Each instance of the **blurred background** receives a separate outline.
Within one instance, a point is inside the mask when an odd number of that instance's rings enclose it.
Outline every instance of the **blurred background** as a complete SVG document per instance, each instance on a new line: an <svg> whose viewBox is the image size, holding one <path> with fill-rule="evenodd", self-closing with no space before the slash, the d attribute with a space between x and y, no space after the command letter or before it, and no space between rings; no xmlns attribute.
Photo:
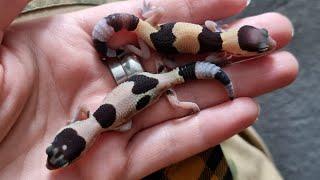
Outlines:
<svg viewBox="0 0 320 180"><path fill-rule="evenodd" d="M250 16L272 11L280 12L288 17L293 23L295 30L295 34L292 42L286 49L293 53L299 59L300 69L299 75L294 83L287 87L258 98L261 105L261 115L255 126L257 130L269 146L274 158L275 162L285 179L296 180L319 180L320 160L320 121L320 84L320 65L319 61L320 53L320 0L315 0L252 0L248 8L236 18Z"/></svg>

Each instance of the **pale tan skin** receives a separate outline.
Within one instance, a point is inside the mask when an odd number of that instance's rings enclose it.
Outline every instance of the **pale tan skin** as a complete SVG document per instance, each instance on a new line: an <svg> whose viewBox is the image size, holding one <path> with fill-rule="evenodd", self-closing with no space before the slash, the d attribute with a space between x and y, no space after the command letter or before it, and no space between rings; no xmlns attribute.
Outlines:
<svg viewBox="0 0 320 180"><path fill-rule="evenodd" d="M111 90L115 85L110 74L100 62L91 42L90 33L94 24L107 13L118 12L120 5L123 11L133 13L137 1L124 2L106 5L66 15L28 22L13 26L7 27L26 2L16 0L17 4L7 0L0 0L0 10L1 14L0 25L0 32L6 30L0 52L0 98L0 140L0 177L6 179L70 179L94 177L96 179L115 179L140 178L154 171L204 150L215 145L253 123L258 115L258 107L251 98L239 98L231 102L217 105L227 100L224 89L217 84L204 81L191 83L176 90L179 98L197 103L203 109L198 115L183 120L175 119L183 116L189 112L173 109L164 98L149 109L134 118L133 129L124 134L113 132L103 134L97 141L93 148L79 161L63 170L54 172L48 171L45 166L45 148L58 129L65 125L68 120L80 104L89 104L91 110L98 106L107 91ZM279 52L267 57L254 61L240 63L225 69L231 76L236 88L236 92L239 97L247 96L252 97L263 94L287 85L295 79L298 69L297 61L289 52ZM232 0L228 1L216 0L197 1L197 6L192 1L188 1L177 0L172 4L168 0L166 5L161 1L154 1L155 5L162 6L167 10L163 21L173 20L200 23L207 19L212 17L216 19L229 16L238 12L245 7L246 0ZM246 24L261 25L267 28L278 43L279 48L288 43L291 38L292 31L290 21L279 14L270 13L239 21L235 26ZM151 64L144 64L148 71L152 69ZM224 5L231 8L227 10L223 9ZM193 7L191 11L188 7Z"/></svg>

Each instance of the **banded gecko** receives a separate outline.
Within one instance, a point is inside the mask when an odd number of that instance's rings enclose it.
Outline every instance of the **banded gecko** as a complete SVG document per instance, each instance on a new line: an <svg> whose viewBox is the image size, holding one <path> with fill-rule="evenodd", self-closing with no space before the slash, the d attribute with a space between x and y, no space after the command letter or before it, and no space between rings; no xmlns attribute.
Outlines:
<svg viewBox="0 0 320 180"><path fill-rule="evenodd" d="M161 16L161 11L153 10L149 18L145 20L139 18L133 14L121 13L110 14L96 23L92 33L92 37L94 46L103 60L106 60L107 57L115 57L120 54L122 48L124 49L146 59L150 57L149 47L163 55L186 54L196 54L209 53L208 60L215 62L218 55L229 59L232 57L244 57L246 58L264 55L275 49L276 43L269 35L267 29L260 29L252 26L246 25L236 29L231 29L226 31L220 30L214 21L206 21L205 26L184 22L173 22L160 25L157 24ZM124 45L126 46L118 49L113 49L108 46L110 40L113 35L122 30L133 31L137 36L141 50L132 45Z"/></svg>
<svg viewBox="0 0 320 180"><path fill-rule="evenodd" d="M210 62L201 62L199 61L178 67L168 72L158 74L154 74L146 72L139 73L132 76L125 82L119 85L107 94L99 108L92 114L90 112L84 113L88 116L83 120L77 120L63 127L56 135L52 143L46 148L47 160L46 167L50 170L61 168L67 166L78 158L87 151L94 141L94 140L101 132L114 130L123 131L129 130L131 127L131 117L157 101L161 95L169 89L176 85L184 83L188 80L201 79L215 79L222 83L227 90L230 97L233 97L233 86L228 76L221 68ZM169 101L172 105L176 104L175 99L169 99Z"/></svg>

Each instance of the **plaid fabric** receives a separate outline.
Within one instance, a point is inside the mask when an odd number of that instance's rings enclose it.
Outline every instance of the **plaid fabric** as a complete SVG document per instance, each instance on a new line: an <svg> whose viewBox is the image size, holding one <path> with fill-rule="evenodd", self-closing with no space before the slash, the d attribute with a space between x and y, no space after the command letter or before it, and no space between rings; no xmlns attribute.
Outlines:
<svg viewBox="0 0 320 180"><path fill-rule="evenodd" d="M229 167L224 156L220 145L216 146L196 155L189 158L185 160L158 171L142 179L145 180L203 180L232 180L233 178Z"/></svg>

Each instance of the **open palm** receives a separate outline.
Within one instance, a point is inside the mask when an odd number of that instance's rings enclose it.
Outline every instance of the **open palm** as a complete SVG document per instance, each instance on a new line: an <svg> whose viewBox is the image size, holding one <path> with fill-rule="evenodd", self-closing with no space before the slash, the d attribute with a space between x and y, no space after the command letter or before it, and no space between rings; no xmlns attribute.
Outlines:
<svg viewBox="0 0 320 180"><path fill-rule="evenodd" d="M215 145L252 124L258 115L259 108L251 98L237 98L233 102L221 103L227 100L224 90L218 83L211 81L196 81L177 88L177 93L181 99L195 102L203 109L199 114L180 119L189 112L179 109L173 109L164 98L134 118L132 129L126 133L110 132L102 134L96 141L92 148L78 161L66 168L55 171L50 171L45 168L46 159L45 148L51 142L54 135L71 117L77 110L79 105L86 105L93 110L98 107L106 93L115 87L115 83L106 67L100 61L91 43L91 31L95 23L102 17L114 12L134 12L142 3L137 1L129 1L109 4L72 13L28 21L7 26L19 8L9 13L7 19L0 20L0 27L4 31L3 40L0 51L0 177L14 179L22 178L29 179L41 178L66 179L75 178L116 179L136 179L147 175L154 171L195 154ZM297 73L297 63L294 57L287 52L278 52L266 57L251 61L239 63L226 68L234 83L236 92L238 97L253 97L282 87L293 81ZM200 23L207 19L215 19L227 17L241 11L246 5L246 0L207 0L203 1L181 0L174 1L153 1L152 5L161 6L167 11L162 21L186 21ZM283 16L275 13L269 13L237 21L233 26L248 24L265 27L269 30L271 35L278 43L279 49L287 44L292 36L291 22ZM4 12L15 8L1 6L5 0L0 0L0 12ZM282 24L281 28L276 24ZM20 7L24 5L22 1Z"/></svg>

